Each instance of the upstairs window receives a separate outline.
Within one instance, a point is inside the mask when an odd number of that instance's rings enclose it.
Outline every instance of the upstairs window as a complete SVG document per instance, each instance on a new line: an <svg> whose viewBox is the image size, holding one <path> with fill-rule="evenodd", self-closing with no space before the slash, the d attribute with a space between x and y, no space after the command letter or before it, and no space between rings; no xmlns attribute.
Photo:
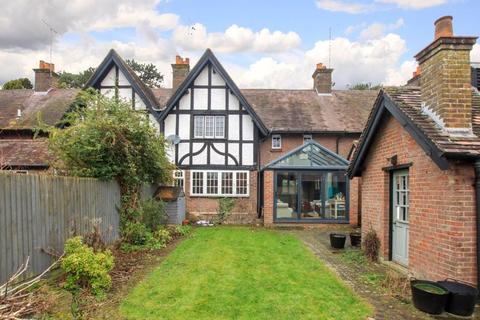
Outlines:
<svg viewBox="0 0 480 320"><path fill-rule="evenodd" d="M195 116L194 125L194 138L205 138L209 139L218 138L225 138L225 116Z"/></svg>
<svg viewBox="0 0 480 320"><path fill-rule="evenodd" d="M277 134L273 134L271 140L272 138L272 149L277 149L277 150L282 148L282 146L281 135Z"/></svg>
<svg viewBox="0 0 480 320"><path fill-rule="evenodd" d="M303 137L303 142L304 144L312 140L312 135L310 134L304 134Z"/></svg>

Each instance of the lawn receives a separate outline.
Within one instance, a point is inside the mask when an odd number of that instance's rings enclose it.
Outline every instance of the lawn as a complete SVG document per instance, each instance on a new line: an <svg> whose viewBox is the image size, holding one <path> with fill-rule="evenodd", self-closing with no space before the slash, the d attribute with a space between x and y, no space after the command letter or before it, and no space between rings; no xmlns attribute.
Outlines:
<svg viewBox="0 0 480 320"><path fill-rule="evenodd" d="M127 296L120 306L120 311L126 319L332 319L365 319L372 311L372 307L358 297L293 235L272 231L239 227L199 228L182 243L150 274Z"/></svg>

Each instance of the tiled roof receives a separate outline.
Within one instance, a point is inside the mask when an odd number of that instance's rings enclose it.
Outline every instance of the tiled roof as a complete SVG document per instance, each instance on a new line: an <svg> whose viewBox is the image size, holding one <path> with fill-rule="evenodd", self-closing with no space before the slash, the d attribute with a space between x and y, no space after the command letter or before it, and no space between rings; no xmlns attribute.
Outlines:
<svg viewBox="0 0 480 320"><path fill-rule="evenodd" d="M4 166L15 167L42 166L47 167L50 159L46 139L37 139L33 140L29 139L2 139L0 142L0 167L6 167Z"/></svg>
<svg viewBox="0 0 480 320"><path fill-rule="evenodd" d="M38 124L39 117L46 125L53 125L57 124L75 97L79 90L75 89L53 89L45 93L36 93L32 90L27 90L0 90L0 128L19 129L34 129ZM20 109L22 114L21 117L17 118L18 109Z"/></svg>
<svg viewBox="0 0 480 320"><path fill-rule="evenodd" d="M472 91L473 103L472 118L473 136L463 136L451 135L440 128L430 117L421 111L420 87L407 87L387 87L383 91L395 104L425 135L433 143L443 152L448 155L451 154L470 155L475 156L480 154L480 96L476 90Z"/></svg>
<svg viewBox="0 0 480 320"><path fill-rule="evenodd" d="M379 91L373 90L334 90L331 95L318 95L313 89L305 90L248 89L240 90L270 131L291 131L295 132L316 131L351 132L361 133Z"/></svg>

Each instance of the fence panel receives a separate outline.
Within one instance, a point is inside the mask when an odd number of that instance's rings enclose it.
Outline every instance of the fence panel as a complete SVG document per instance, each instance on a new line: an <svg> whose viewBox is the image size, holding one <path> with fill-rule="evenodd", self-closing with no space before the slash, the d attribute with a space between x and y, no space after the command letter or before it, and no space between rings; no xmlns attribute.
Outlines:
<svg viewBox="0 0 480 320"><path fill-rule="evenodd" d="M82 235L91 231L94 223L98 220L103 237L107 243L112 243L119 237L119 216L117 210L120 206L120 190L116 182L103 182L92 178L58 177L45 175L25 174L1 174L0 175L0 283L4 282L30 256L29 275L38 274L47 268L52 262L52 257L45 252L53 249L58 252L62 252L64 243L66 239L75 235Z"/></svg>

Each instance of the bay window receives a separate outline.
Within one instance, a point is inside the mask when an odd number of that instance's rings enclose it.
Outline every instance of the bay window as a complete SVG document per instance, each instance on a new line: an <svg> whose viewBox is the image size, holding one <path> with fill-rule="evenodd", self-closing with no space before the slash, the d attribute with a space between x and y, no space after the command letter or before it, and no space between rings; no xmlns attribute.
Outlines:
<svg viewBox="0 0 480 320"><path fill-rule="evenodd" d="M221 171L217 170L201 171L193 170L191 173L191 196L207 196L230 197L249 197L249 171Z"/></svg>

